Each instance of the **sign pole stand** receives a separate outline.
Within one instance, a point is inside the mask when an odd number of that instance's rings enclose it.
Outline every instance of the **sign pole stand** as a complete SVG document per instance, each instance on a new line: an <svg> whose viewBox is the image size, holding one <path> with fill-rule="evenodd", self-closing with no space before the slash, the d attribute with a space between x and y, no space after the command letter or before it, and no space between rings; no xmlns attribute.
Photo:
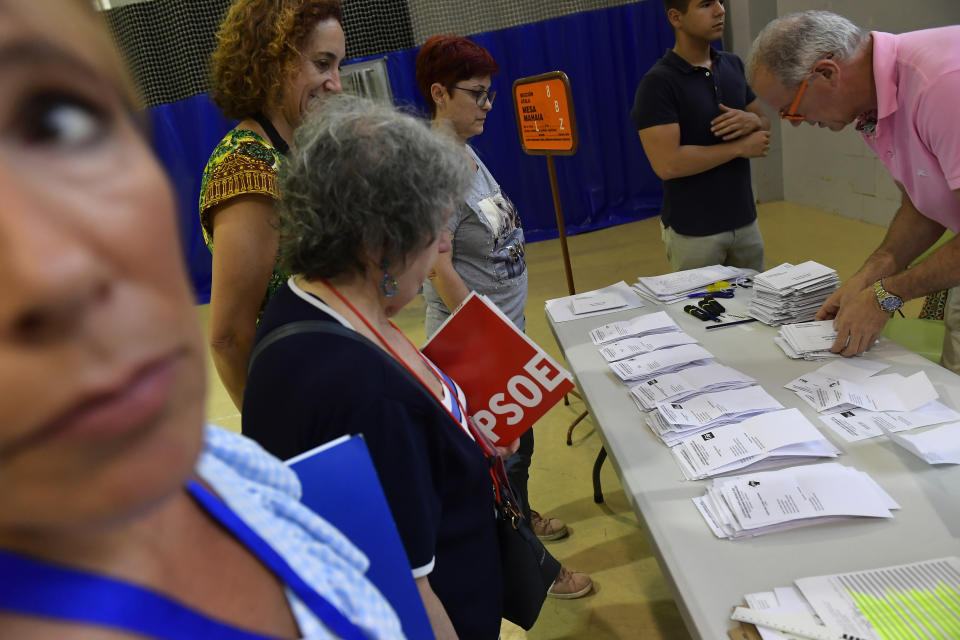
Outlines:
<svg viewBox="0 0 960 640"><path fill-rule="evenodd" d="M569 295L576 294L572 271L567 242L564 218L559 193L554 162L552 154L548 154L546 158L551 187L556 218L558 227L561 250Z"/></svg>

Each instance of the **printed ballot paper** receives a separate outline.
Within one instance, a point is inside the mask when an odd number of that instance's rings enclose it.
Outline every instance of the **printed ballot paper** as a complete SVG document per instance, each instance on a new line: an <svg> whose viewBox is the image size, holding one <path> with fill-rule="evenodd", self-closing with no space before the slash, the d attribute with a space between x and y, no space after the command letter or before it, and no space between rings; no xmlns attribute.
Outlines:
<svg viewBox="0 0 960 640"><path fill-rule="evenodd" d="M678 302L686 299L687 295L702 289L716 282L725 281L733 282L756 274L756 270L719 265L714 265L699 268L674 272L658 276L646 277L640 277L633 286L634 290L642 296L654 302L671 303Z"/></svg>
<svg viewBox="0 0 960 640"><path fill-rule="evenodd" d="M699 342L695 338L681 331L672 332L628 338L611 343L601 348L600 353L608 362L612 362L666 348L687 344L691 344Z"/></svg>
<svg viewBox="0 0 960 640"><path fill-rule="evenodd" d="M637 382L649 379L661 374L675 372L689 367L710 363L713 355L699 344L685 344L671 348L659 350L610 363L609 366L620 379L625 382Z"/></svg>
<svg viewBox="0 0 960 640"><path fill-rule="evenodd" d="M613 285L592 291L545 301L545 309L556 323L643 307L644 303L640 296L628 285L623 280Z"/></svg>
<svg viewBox="0 0 960 640"><path fill-rule="evenodd" d="M715 535L720 538L736 539L821 523L827 520L849 517L892 518L891 509L900 509L899 505L866 474L850 467L831 462L715 479L708 486L706 495L692 500Z"/></svg>
<svg viewBox="0 0 960 640"><path fill-rule="evenodd" d="M701 394L710 392L743 388L755 384L755 379L732 368L718 363L687 368L675 373L661 375L634 386L630 390L633 399L641 410L653 410L660 402L681 402Z"/></svg>
<svg viewBox="0 0 960 640"><path fill-rule="evenodd" d="M938 394L924 372L920 371L908 377L897 374L887 374L874 376L858 382L840 379L834 380L813 374L804 377L809 390L797 391L798 396L819 412L829 412L843 411L859 407L874 411L893 411L910 412L938 399Z"/></svg>
<svg viewBox="0 0 960 640"><path fill-rule="evenodd" d="M947 422L960 420L960 413L935 400L912 411L903 412L893 411L874 411L858 408L827 414L819 417L822 422L846 441L853 442L883 435L889 432L899 432Z"/></svg>
<svg viewBox="0 0 960 640"><path fill-rule="evenodd" d="M960 422L954 422L921 432L908 434L890 434L891 440L927 462L931 464L960 464Z"/></svg>
<svg viewBox="0 0 960 640"><path fill-rule="evenodd" d="M666 313L661 311L636 317L629 320L612 323L594 329L589 332L590 337L594 345L601 345L631 337L636 337L668 332L680 331L679 327Z"/></svg>
<svg viewBox="0 0 960 640"><path fill-rule="evenodd" d="M783 408L783 405L759 386L753 386L740 389L730 390L699 395L681 403L660 403L656 410L648 413L646 421L651 430L669 446L674 446L682 439L722 425L740 422L749 417Z"/></svg>
<svg viewBox="0 0 960 640"><path fill-rule="evenodd" d="M761 465L765 468L789 460L796 462L799 458L836 457L840 452L823 437L819 430L804 417L798 409L792 408L758 415L737 423L714 428L702 433L682 439L671 450L687 479L694 480L710 477L750 467L757 468Z"/></svg>

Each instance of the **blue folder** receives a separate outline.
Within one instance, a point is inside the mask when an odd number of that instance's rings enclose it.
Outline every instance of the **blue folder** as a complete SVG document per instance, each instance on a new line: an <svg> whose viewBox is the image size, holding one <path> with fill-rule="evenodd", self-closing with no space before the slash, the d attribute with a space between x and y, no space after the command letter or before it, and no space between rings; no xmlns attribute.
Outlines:
<svg viewBox="0 0 960 640"><path fill-rule="evenodd" d="M365 442L358 436L344 436L290 459L286 463L297 473L303 488L302 502L338 529L369 558L370 564L366 576L392 605L400 619L405 635L410 639L432 638L433 634L403 546Z"/></svg>

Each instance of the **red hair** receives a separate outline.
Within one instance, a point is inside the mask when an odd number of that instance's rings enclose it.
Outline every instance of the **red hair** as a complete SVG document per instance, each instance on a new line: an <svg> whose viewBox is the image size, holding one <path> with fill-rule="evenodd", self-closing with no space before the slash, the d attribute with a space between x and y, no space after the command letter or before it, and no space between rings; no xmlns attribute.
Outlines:
<svg viewBox="0 0 960 640"><path fill-rule="evenodd" d="M465 38L450 34L432 36L423 44L416 58L416 81L427 102L431 116L435 116L436 106L431 95L431 86L435 83L439 83L449 91L457 82L479 76L494 75L500 68L487 49Z"/></svg>

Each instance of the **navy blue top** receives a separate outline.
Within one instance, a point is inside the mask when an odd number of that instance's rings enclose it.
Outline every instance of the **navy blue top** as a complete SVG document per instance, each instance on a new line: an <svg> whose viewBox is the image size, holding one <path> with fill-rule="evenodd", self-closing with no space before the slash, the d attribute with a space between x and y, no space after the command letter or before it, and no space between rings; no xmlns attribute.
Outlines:
<svg viewBox="0 0 960 640"><path fill-rule="evenodd" d="M637 90L630 116L638 131L653 126L678 123L681 131L680 145L705 146L723 143L710 129L711 120L722 114L719 103L731 108L742 110L757 98L745 80L743 63L736 55L711 48L713 70L693 66L670 49L645 75ZM736 158L728 162L698 174L664 181L664 197L661 213L663 225L683 235L704 236L732 230L751 223L757 218L748 158Z"/></svg>
<svg viewBox="0 0 960 640"><path fill-rule="evenodd" d="M276 456L284 460L345 434L363 434L412 567L424 571L435 561L428 579L461 638L498 638L500 629L502 592L494 497L487 463L479 446L453 421L444 407L399 363L378 346L327 333L299 333L275 342L259 354L248 379L243 401L242 431ZM317 320L340 323L332 316L296 295L286 283L269 302L258 328L255 345L273 329L290 322Z"/></svg>

